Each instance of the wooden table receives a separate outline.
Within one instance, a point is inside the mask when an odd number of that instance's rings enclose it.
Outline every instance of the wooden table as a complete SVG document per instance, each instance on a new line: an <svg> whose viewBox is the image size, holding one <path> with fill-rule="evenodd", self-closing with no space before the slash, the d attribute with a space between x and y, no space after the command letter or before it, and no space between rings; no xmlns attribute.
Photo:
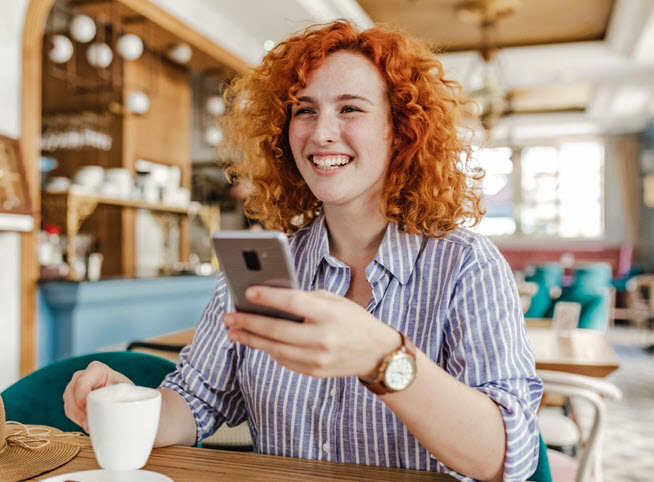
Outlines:
<svg viewBox="0 0 654 482"><path fill-rule="evenodd" d="M527 333L534 351L537 369L561 371L594 377L605 377L620 367L619 362L615 354L602 333L590 330L577 329L566 332L556 330L549 328L535 328L527 327Z"/></svg>
<svg viewBox="0 0 654 482"><path fill-rule="evenodd" d="M207 482L244 480L268 482L277 481L300 481L351 480L376 482L381 480L416 481L455 481L456 479L449 475L422 471L350 464L312 460L190 447L173 446L154 449L144 469L166 475L176 482ZM88 437L82 437L81 442L82 448L78 455L62 467L30 480L42 480L52 476L86 470L99 469Z"/></svg>
<svg viewBox="0 0 654 482"><path fill-rule="evenodd" d="M184 330L165 335L150 339L147 341L153 343L167 345L180 346L184 346L188 344L192 341L195 331L195 327L190 329Z"/></svg>

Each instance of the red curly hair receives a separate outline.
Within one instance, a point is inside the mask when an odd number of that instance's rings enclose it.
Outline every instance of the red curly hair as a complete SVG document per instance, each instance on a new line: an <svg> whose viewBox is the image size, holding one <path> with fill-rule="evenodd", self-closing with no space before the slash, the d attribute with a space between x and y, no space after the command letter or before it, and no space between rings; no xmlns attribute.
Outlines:
<svg viewBox="0 0 654 482"><path fill-rule="evenodd" d="M241 159L228 168L227 175L231 180L246 179L253 184L253 193L245 202L245 212L248 217L261 221L266 227L290 233L312 221L319 212L321 204L306 185L294 162L288 139L291 106L297 102L296 93L306 87L309 74L319 67L330 52L345 51L362 54L377 67L386 83L391 113L393 138L391 159L383 189L382 213L406 232L440 237L467 222L476 225L481 217L479 180L484 176L483 169L470 167L471 147L461 139L457 128L469 110L464 107L469 103L457 82L445 79L442 65L427 46L401 32L378 27L360 32L350 22L339 20L326 25L313 26L279 44L266 55L260 65L232 83L224 94L230 110L225 123L227 143L222 147L231 153L239 152Z"/></svg>

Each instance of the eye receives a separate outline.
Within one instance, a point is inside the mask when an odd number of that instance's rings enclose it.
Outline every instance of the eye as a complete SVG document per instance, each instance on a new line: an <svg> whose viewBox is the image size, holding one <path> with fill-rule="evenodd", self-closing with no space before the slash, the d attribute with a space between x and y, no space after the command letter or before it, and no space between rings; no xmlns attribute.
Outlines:
<svg viewBox="0 0 654 482"><path fill-rule="evenodd" d="M362 112L363 111L359 108L354 106L349 105L347 106L342 107L341 112L342 113Z"/></svg>
<svg viewBox="0 0 654 482"><path fill-rule="evenodd" d="M304 114L311 114L315 112L312 108L308 107L298 107L293 114L295 116L296 116Z"/></svg>

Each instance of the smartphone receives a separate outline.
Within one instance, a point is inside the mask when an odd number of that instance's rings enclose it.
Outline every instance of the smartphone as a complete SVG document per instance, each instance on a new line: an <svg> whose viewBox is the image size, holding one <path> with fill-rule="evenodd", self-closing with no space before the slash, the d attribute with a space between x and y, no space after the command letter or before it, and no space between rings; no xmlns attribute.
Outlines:
<svg viewBox="0 0 654 482"><path fill-rule="evenodd" d="M245 292L250 286L259 285L298 289L297 278L291 256L290 249L286 235L277 231L234 231L224 230L215 232L212 236L212 243L237 311L258 314L300 322L302 318L294 314L253 303L246 299Z"/></svg>

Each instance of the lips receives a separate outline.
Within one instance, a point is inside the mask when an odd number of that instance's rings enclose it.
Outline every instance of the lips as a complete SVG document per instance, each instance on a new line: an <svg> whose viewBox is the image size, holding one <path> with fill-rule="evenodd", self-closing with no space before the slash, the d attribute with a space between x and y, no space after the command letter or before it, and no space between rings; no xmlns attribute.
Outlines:
<svg viewBox="0 0 654 482"><path fill-rule="evenodd" d="M348 164L352 159L352 157L346 155L340 154L331 154L327 155L312 155L308 157L314 165L318 168L322 170L334 170L344 166Z"/></svg>

